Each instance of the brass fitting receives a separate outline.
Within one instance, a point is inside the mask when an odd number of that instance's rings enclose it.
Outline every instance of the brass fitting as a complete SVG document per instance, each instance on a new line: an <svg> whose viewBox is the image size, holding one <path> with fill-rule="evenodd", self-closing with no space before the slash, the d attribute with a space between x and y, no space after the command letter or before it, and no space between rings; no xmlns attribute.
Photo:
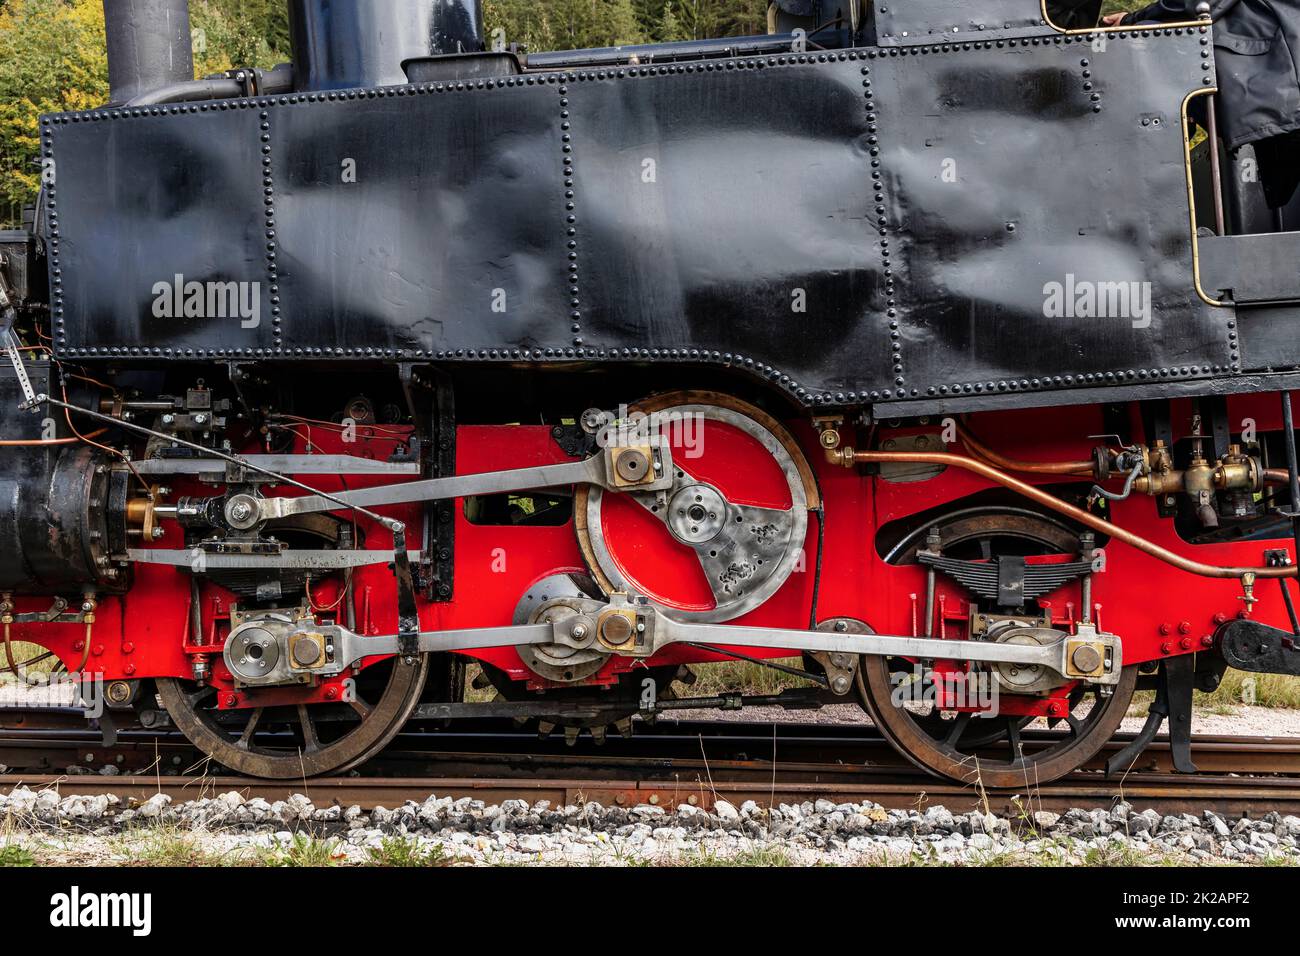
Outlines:
<svg viewBox="0 0 1300 956"><path fill-rule="evenodd" d="M93 624L96 620L97 600L94 592L88 592L83 595L83 602L80 609L80 615L81 621L89 625Z"/></svg>
<svg viewBox="0 0 1300 956"><path fill-rule="evenodd" d="M839 430L843 423L843 417L837 416L814 416L813 421L813 426L817 430L819 443L823 449L829 452L838 448L841 441Z"/></svg>
<svg viewBox="0 0 1300 956"><path fill-rule="evenodd" d="M1195 456L1186 470L1174 469L1168 450L1159 439L1147 455L1143 473L1136 480L1133 487L1140 492L1154 496L1185 492L1199 499L1202 493L1237 490L1255 492L1262 490L1264 475L1258 459L1246 454L1236 445L1230 446L1228 454L1217 463L1211 464L1201 455Z"/></svg>
<svg viewBox="0 0 1300 956"><path fill-rule="evenodd" d="M163 532L158 520L157 506L164 496L168 495L172 489L155 485L150 487L148 492L145 496L129 499L126 505L127 534L133 537L141 537L147 540L155 540L162 536Z"/></svg>
<svg viewBox="0 0 1300 956"><path fill-rule="evenodd" d="M1246 616L1250 615L1254 604L1258 602L1259 598L1254 595L1254 587L1256 579L1256 573L1252 571L1247 571L1242 574L1240 578L1243 591L1243 595L1239 598L1244 604L1243 612Z"/></svg>
<svg viewBox="0 0 1300 956"><path fill-rule="evenodd" d="M1213 481L1214 486L1218 491L1241 490L1256 492L1262 491L1264 484L1264 475L1259 460L1254 457L1244 453L1239 445L1232 445L1214 472Z"/></svg>
<svg viewBox="0 0 1300 956"><path fill-rule="evenodd" d="M850 446L843 446L839 447L829 447L825 448L825 457L829 464L841 466L847 468L851 468L855 466L856 462L855 458L856 452L854 448Z"/></svg>

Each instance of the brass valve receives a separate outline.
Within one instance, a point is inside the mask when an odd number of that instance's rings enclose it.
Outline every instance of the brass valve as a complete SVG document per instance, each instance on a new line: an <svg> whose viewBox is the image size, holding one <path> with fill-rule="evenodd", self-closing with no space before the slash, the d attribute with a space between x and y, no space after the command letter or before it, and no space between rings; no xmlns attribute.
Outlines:
<svg viewBox="0 0 1300 956"><path fill-rule="evenodd" d="M1243 591L1243 595L1239 598L1245 605L1243 613L1248 617L1251 613L1254 604L1260 600L1254 594L1254 587L1256 576L1253 571L1248 571L1241 575L1241 582Z"/></svg>
<svg viewBox="0 0 1300 956"><path fill-rule="evenodd" d="M1232 445L1214 472L1214 486L1219 491L1244 490L1254 493L1263 490L1263 470L1258 459L1253 456L1244 453L1239 445Z"/></svg>
<svg viewBox="0 0 1300 956"><path fill-rule="evenodd" d="M1182 470L1174 468L1169 450L1160 439L1153 448L1143 452L1144 466L1133 487L1140 492L1154 496L1185 492L1197 498L1202 492L1229 491L1259 492L1263 487L1263 470L1258 459L1243 452L1240 446L1232 445L1221 460L1211 464L1202 454L1195 452L1189 466Z"/></svg>

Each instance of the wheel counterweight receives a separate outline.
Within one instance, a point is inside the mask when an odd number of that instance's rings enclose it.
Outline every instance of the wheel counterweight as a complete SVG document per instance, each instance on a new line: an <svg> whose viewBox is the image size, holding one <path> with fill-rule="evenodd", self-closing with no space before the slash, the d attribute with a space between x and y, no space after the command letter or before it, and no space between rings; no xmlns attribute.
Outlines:
<svg viewBox="0 0 1300 956"><path fill-rule="evenodd" d="M665 492L610 494L595 486L581 491L577 499L579 543L596 579L605 590L641 593L678 620L705 622L731 621L767 601L788 578L797 563L808 528L808 510L815 504L815 491L809 494L810 472L798 447L779 424L753 406L712 393L677 393L631 409L649 416L653 427L670 444L675 471L673 488Z"/></svg>

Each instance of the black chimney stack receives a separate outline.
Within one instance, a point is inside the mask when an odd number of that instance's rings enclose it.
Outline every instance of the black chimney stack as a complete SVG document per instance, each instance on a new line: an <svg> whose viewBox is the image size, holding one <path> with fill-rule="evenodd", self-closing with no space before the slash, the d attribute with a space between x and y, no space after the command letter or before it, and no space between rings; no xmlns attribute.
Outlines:
<svg viewBox="0 0 1300 956"><path fill-rule="evenodd" d="M410 59L448 54L475 53L484 51L481 0L289 0L296 86L299 92L403 84L408 80L401 64Z"/></svg>
<svg viewBox="0 0 1300 956"><path fill-rule="evenodd" d="M191 44L191 32L188 0L104 0L104 8L111 100L115 104L124 103L142 94L171 84L194 80L194 71Z"/></svg>

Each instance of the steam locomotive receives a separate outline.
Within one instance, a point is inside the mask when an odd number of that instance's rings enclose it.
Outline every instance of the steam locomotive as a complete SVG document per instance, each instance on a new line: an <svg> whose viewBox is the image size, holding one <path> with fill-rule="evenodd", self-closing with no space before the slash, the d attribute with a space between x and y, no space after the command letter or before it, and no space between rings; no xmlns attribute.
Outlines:
<svg viewBox="0 0 1300 956"><path fill-rule="evenodd" d="M0 235L5 366L0 375L0 663L11 680L38 681L44 653L84 689L103 687L102 728L175 726L221 766L265 778L337 773L362 765L405 727L509 716L572 739L621 732L678 708L858 702L883 735L920 768L953 779L1017 788L1090 766L1142 687L1157 690L1145 727L1105 768L1122 773L1166 723L1178 769L1189 770L1192 691L1214 689L1226 669L1300 674L1293 594L1299 491L1289 391L1300 381L1300 233L1279 230L1250 173L1251 147L1227 153L1188 119L1214 114L1216 27L1204 11L1176 24L1099 28L1096 0L777 0L763 36L550 53L485 40L478 0L290 0L293 63L193 80L186 0L106 1L112 103L40 119L43 191L25 229ZM692 664L739 659L796 671L801 685L770 696L691 696Z"/></svg>

